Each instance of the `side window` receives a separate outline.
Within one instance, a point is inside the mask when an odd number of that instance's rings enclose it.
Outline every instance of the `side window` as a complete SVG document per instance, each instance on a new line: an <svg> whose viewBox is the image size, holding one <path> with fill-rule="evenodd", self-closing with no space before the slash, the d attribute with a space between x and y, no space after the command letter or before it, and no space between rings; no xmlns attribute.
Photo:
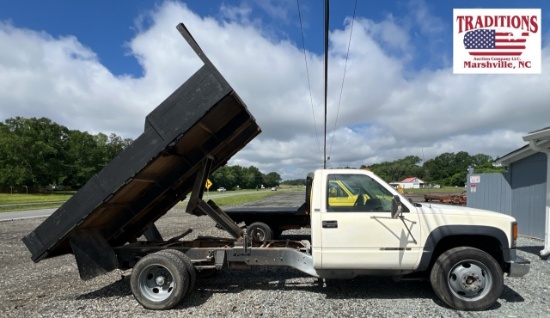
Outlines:
<svg viewBox="0 0 550 318"><path fill-rule="evenodd" d="M328 176L327 193L327 211L332 212L391 212L391 207L392 193L390 192L376 181L368 176L360 174L332 174Z"/></svg>

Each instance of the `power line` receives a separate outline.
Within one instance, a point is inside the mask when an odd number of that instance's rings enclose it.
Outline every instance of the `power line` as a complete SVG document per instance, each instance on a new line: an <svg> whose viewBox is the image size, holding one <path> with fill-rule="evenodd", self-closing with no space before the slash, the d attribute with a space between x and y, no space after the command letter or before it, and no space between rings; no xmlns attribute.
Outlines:
<svg viewBox="0 0 550 318"><path fill-rule="evenodd" d="M317 141L319 152L321 149L318 134L316 127L317 127L316 123L314 107L313 103L312 96L310 81L310 77L308 65L307 60L305 45L304 34L302 22L301 12L299 4L299 0L297 0L297 5L300 24L301 34L302 44L305 64L306 68L307 78L309 93L311 107L313 115L313 121L316 139Z"/></svg>
<svg viewBox="0 0 550 318"><path fill-rule="evenodd" d="M354 23L356 12L357 4L357 0L355 2L352 20L350 30L350 34L349 38L348 45L345 62L343 77L341 87L338 104L337 112L335 121L333 129L333 133L335 132L339 114L341 103L344 84L346 75L348 58L350 49L353 30ZM334 138L334 133L331 137L331 140L329 150L329 155L330 155Z"/></svg>

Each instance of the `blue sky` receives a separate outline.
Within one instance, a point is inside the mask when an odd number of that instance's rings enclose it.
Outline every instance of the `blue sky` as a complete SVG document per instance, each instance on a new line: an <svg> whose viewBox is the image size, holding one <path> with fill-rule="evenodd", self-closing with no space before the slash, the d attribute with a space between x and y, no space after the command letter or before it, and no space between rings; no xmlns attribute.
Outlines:
<svg viewBox="0 0 550 318"><path fill-rule="evenodd" d="M177 22L184 22L208 55L245 101L263 128L263 133L232 160L229 164L254 165L266 172L277 171L285 178L298 178L322 164L319 146L322 118L323 1L299 0L311 85L309 92L296 0L188 1L105 0L89 1L19 1L3 1L0 5L0 46L7 49L0 55L0 121L16 116L49 118L72 129L119 134L136 139L142 128L144 116L195 70L196 61L175 29ZM549 125L547 106L549 77L544 67L548 57L547 45L549 17L546 13L550 4L540 1L438 1L416 0L390 1L358 1L352 41L348 42L355 0L333 0L330 7L329 120L334 166L356 166L415 155L428 159L444 152L486 153L494 157L505 154L524 144L521 138L525 133ZM482 8L542 8L543 74L527 76L461 76L452 74L452 8ZM341 90L348 43L350 47L344 86Z"/></svg>
<svg viewBox="0 0 550 318"><path fill-rule="evenodd" d="M0 3L0 20L7 21L18 27L44 31L53 36L75 35L82 44L94 50L103 64L116 75L127 74L138 76L142 75L142 70L135 58L128 54L128 49L124 44L137 33L136 24L147 23L146 18L140 22L141 17L146 17L148 12L164 2L157 0L113 0L79 1L63 0L53 1L19 0ZM432 61L433 51L452 55L452 43L450 35L452 31L452 8L465 8L494 7L494 1L465 0L459 1L373 1L358 0L356 10L356 17L380 21L390 16L400 23L408 27L415 41L430 44L426 46L416 46L414 59L409 66L417 70L427 67L432 68L441 67L444 62L439 57ZM210 16L222 19L226 18L219 12L222 5L241 5L249 7L254 18L260 20L265 27L280 39L288 38L302 47L297 2L293 0L273 1L218 1L214 0L204 1L195 0L185 2L189 8L202 16ZM306 48L319 54L323 51L324 2L320 0L299 0L304 30ZM355 0L332 0L330 7L330 25L332 29L341 28L345 19L353 16ZM498 1L498 7L511 8L540 7L541 1L508 1ZM550 18L543 14L543 25Z"/></svg>

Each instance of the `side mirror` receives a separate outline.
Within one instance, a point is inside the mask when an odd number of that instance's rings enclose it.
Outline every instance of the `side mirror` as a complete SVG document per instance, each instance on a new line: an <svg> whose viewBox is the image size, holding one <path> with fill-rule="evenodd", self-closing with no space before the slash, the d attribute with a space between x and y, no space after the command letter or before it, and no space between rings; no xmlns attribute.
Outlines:
<svg viewBox="0 0 550 318"><path fill-rule="evenodd" d="M396 195L394 195L392 199L392 203L391 216L393 218L397 218L402 212L402 205L400 200L400 196Z"/></svg>

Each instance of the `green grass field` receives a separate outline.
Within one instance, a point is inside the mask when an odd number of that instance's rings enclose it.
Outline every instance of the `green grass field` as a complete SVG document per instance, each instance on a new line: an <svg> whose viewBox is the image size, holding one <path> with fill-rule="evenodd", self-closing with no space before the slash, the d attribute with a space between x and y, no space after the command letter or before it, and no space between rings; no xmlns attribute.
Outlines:
<svg viewBox="0 0 550 318"><path fill-rule="evenodd" d="M65 193L42 194L12 194L0 193L0 212L6 212L30 210L56 208L69 199L74 193L64 192Z"/></svg>

